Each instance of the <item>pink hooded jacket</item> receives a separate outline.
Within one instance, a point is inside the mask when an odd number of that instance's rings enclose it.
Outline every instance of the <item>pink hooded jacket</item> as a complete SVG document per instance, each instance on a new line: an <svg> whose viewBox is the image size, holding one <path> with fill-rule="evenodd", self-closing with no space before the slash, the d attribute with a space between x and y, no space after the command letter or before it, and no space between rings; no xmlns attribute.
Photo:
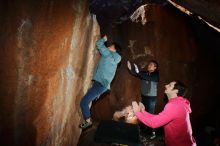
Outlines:
<svg viewBox="0 0 220 146"><path fill-rule="evenodd" d="M165 142L166 146L196 146L196 143L192 135L192 129L189 115L191 112L190 104L188 100L182 97L177 97L169 100L169 101L166 105L163 111L157 115L154 115L147 112L136 112L135 114L140 121L146 125L152 128L157 128L163 126L164 126L165 140Z"/></svg>

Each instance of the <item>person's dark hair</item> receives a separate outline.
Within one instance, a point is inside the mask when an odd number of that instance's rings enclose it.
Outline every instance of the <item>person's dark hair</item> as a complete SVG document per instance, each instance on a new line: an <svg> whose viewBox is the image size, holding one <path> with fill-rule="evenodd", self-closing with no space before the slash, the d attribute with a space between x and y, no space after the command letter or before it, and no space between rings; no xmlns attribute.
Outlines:
<svg viewBox="0 0 220 146"><path fill-rule="evenodd" d="M179 96L183 96L184 97L186 95L187 91L187 86L183 83L182 82L177 80L178 81L174 81L176 82L173 89L177 89L178 91L177 95Z"/></svg>
<svg viewBox="0 0 220 146"><path fill-rule="evenodd" d="M112 46L113 44L115 48L117 53L121 54L122 49L121 48L119 44L115 42L113 42L107 41L106 43L105 41L105 46L108 47Z"/></svg>
<svg viewBox="0 0 220 146"><path fill-rule="evenodd" d="M159 71L159 65L157 61L155 60L150 60L149 63L151 63L155 64L156 68L155 72L156 71Z"/></svg>
<svg viewBox="0 0 220 146"><path fill-rule="evenodd" d="M122 49L119 44L115 43L113 43L115 47L117 54L118 52L121 56L122 50Z"/></svg>

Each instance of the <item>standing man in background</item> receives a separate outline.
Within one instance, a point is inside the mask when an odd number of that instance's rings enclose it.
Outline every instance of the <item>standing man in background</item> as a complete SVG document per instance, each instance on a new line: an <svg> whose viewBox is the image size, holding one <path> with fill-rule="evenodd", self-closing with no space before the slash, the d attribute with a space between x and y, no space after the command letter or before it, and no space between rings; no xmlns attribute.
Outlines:
<svg viewBox="0 0 220 146"><path fill-rule="evenodd" d="M93 77L93 82L92 87L88 90L86 94L81 100L80 105L84 120L79 126L80 128L84 129L88 128L92 126L92 123L90 109L92 101L98 98L98 97L109 89L110 89L110 85L113 79L114 78L118 63L121 61L121 57L118 52L120 51L120 48L115 42L109 43L105 47L105 43L107 40L107 36L105 35L104 37L96 42L97 49L98 49L101 55L101 57L96 67Z"/></svg>
<svg viewBox="0 0 220 146"><path fill-rule="evenodd" d="M159 67L157 61L153 60L150 60L147 66L147 70L145 71L139 71L138 67L135 63L133 68L132 68L130 63L128 60L127 65L128 69L131 74L141 79L141 102L144 104L146 111L152 114L156 113L155 112L155 108L157 96L157 92L159 79ZM152 134L150 138L150 139L154 139L156 137L156 133L154 128L152 131ZM143 129L142 126L141 128Z"/></svg>

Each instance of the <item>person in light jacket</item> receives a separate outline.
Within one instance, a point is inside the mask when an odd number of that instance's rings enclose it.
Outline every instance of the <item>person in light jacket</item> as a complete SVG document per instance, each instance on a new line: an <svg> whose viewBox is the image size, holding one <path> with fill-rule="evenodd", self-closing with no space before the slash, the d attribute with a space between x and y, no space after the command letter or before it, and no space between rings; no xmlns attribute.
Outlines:
<svg viewBox="0 0 220 146"><path fill-rule="evenodd" d="M110 89L110 85L115 75L118 63L121 61L121 57L118 52L120 48L117 44L113 42L105 46L105 42L107 41L107 36L104 36L104 37L96 42L97 49L98 49L101 55L101 57L96 67L93 77L93 82L92 86L81 100L80 105L84 120L79 126L80 128L85 129L91 127L92 125L90 109L92 101L96 99L102 94L108 90Z"/></svg>

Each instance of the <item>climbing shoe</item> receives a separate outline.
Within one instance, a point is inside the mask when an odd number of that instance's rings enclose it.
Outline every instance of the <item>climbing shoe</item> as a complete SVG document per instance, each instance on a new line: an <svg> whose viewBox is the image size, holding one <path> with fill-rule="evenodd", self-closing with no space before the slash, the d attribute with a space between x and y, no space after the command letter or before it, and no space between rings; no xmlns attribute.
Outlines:
<svg viewBox="0 0 220 146"><path fill-rule="evenodd" d="M92 126L92 122L89 122L85 121L79 125L79 129L80 127L83 131L84 130L91 127Z"/></svg>

